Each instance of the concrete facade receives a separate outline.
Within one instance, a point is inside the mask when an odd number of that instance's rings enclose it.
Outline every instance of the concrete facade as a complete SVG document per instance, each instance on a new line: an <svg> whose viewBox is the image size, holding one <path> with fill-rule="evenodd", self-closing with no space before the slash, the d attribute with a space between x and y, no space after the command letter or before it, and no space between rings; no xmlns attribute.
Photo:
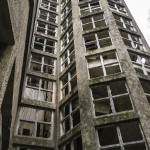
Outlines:
<svg viewBox="0 0 150 150"><path fill-rule="evenodd" d="M58 1L54 0L6 0L1 0L0 5L0 50L1 48L0 65L1 70L0 77L0 144L2 150L96 150L149 150L150 148L150 53L150 49L128 8L123 0L62 0Z"/></svg>

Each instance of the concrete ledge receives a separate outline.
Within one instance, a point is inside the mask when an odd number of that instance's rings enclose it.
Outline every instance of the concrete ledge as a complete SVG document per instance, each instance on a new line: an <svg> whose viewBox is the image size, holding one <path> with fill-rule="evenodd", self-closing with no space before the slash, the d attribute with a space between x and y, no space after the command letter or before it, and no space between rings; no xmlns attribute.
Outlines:
<svg viewBox="0 0 150 150"><path fill-rule="evenodd" d="M55 110L56 108L55 104L49 102L43 101L34 100L28 99L22 99L21 101L21 105L27 106L31 106L35 107L35 106L40 108L53 109Z"/></svg>
<svg viewBox="0 0 150 150"><path fill-rule="evenodd" d="M33 146L38 146L44 148L54 148L55 144L53 140L51 140L40 138L26 137L16 135L16 136L13 137L13 144L16 145L22 145L27 146L25 145L30 146L28 145Z"/></svg>
<svg viewBox="0 0 150 150"><path fill-rule="evenodd" d="M131 111L129 112L125 112L113 115L106 116L102 117L99 117L95 118L95 126L102 126L103 125L115 123L125 121L136 119L138 119L138 117L137 113L133 112L135 111Z"/></svg>
<svg viewBox="0 0 150 150"><path fill-rule="evenodd" d="M125 74L123 73L118 73L116 74L115 74L107 76L99 77L92 79L89 80L89 85L92 85L101 83L108 82L114 80L122 79L125 78Z"/></svg>

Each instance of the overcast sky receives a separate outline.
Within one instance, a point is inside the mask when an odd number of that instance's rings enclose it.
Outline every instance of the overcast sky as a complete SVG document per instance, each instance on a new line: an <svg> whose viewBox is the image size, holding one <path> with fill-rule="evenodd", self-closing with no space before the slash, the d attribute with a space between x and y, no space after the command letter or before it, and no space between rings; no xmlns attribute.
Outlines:
<svg viewBox="0 0 150 150"><path fill-rule="evenodd" d="M125 0L125 1L127 4L131 12L137 23L144 35L146 39L150 46L150 21L148 21L148 18L150 18L150 0Z"/></svg>

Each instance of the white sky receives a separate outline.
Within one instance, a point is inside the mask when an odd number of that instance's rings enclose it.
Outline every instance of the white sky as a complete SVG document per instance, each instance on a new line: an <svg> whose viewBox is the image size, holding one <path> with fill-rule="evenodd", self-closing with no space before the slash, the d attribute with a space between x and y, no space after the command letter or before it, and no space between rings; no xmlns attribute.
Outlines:
<svg viewBox="0 0 150 150"><path fill-rule="evenodd" d="M125 0L125 1L129 8L139 27L144 35L146 39L150 46L150 21L148 21L148 18L150 18L150 0Z"/></svg>

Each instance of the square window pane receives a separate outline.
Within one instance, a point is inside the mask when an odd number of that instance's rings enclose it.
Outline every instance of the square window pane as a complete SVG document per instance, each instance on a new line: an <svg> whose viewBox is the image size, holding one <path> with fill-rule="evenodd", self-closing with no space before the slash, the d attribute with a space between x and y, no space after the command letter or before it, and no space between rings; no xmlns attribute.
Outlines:
<svg viewBox="0 0 150 150"><path fill-rule="evenodd" d="M108 75L110 75L115 74L121 72L119 65L118 64L116 65L109 65L105 66L107 76Z"/></svg>
<svg viewBox="0 0 150 150"><path fill-rule="evenodd" d="M109 145L118 144L119 143L117 131L115 126L107 126L109 127L105 127L98 129L98 132L100 144L101 146L105 146Z"/></svg>
<svg viewBox="0 0 150 150"><path fill-rule="evenodd" d="M124 95L126 96L121 96L113 98L116 112L120 112L130 110L134 109L132 107L132 106L130 98L128 95Z"/></svg>
<svg viewBox="0 0 150 150"><path fill-rule="evenodd" d="M92 94L94 99L98 99L108 97L108 95L107 86L105 85L100 85L98 86L94 86L90 89L92 89Z"/></svg>
<svg viewBox="0 0 150 150"><path fill-rule="evenodd" d="M119 80L121 81L115 81L110 83L111 94L114 95L118 95L127 93L127 89L125 83L126 82Z"/></svg>
<svg viewBox="0 0 150 150"><path fill-rule="evenodd" d="M143 139L142 136L140 128L138 122L135 121L133 122L134 121L120 124L120 129L123 141L124 142L126 142L139 141Z"/></svg>
<svg viewBox="0 0 150 150"><path fill-rule="evenodd" d="M100 67L96 67L90 68L89 69L90 78L94 78L104 76L103 70L102 67L98 66Z"/></svg>
<svg viewBox="0 0 150 150"><path fill-rule="evenodd" d="M102 55L103 59L104 65L112 63L117 62L116 53L114 52L108 52L106 53L105 53Z"/></svg>
<svg viewBox="0 0 150 150"><path fill-rule="evenodd" d="M146 147L144 143L140 143L138 144L139 143L135 144L125 146L125 150L146 150Z"/></svg>
<svg viewBox="0 0 150 150"><path fill-rule="evenodd" d="M50 130L51 126L47 124L41 123L37 123L37 129L36 136L38 137L49 138L51 135L51 131Z"/></svg>
<svg viewBox="0 0 150 150"><path fill-rule="evenodd" d="M73 127L74 127L78 124L80 123L80 113L78 109L77 111L72 114Z"/></svg>
<svg viewBox="0 0 150 150"><path fill-rule="evenodd" d="M112 113L110 102L110 100L108 99L104 99L106 100L101 100L93 102L95 103L95 115L98 116L104 115Z"/></svg>

